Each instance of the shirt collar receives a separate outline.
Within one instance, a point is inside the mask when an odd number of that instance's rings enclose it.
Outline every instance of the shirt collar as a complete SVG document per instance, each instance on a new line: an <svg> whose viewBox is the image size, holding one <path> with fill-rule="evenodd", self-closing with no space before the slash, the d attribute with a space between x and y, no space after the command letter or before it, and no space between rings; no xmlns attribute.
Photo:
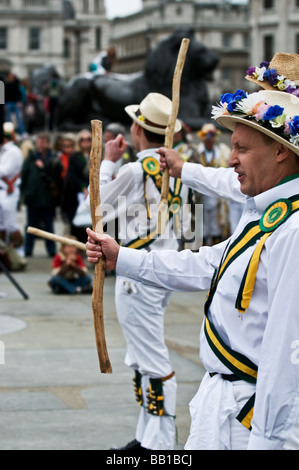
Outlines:
<svg viewBox="0 0 299 470"><path fill-rule="evenodd" d="M144 158L148 156L152 156L153 157L159 161L160 161L160 155L156 153L156 150L158 150L158 148L152 148L150 149L145 149L137 153L137 156L138 160L142 160Z"/></svg>
<svg viewBox="0 0 299 470"><path fill-rule="evenodd" d="M276 186L254 197L255 204L258 211L262 214L267 208L271 204L279 199L284 198L288 198L297 194L299 194L299 174L294 179L286 178L280 183Z"/></svg>

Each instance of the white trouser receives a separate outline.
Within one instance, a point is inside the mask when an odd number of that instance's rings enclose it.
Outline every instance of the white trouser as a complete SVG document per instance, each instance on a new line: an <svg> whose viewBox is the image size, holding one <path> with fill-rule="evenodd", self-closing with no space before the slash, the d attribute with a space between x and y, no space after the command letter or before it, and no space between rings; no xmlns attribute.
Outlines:
<svg viewBox="0 0 299 470"><path fill-rule="evenodd" d="M211 378L207 372L203 379L196 395L190 403L191 424L190 435L185 446L185 450L247 450L250 435L250 431L237 420L236 418L242 408L255 391L255 385L242 381L230 382L222 379L220 375L216 375ZM285 445L284 443L283 449L294 450L299 450L299 427L298 422Z"/></svg>
<svg viewBox="0 0 299 470"><path fill-rule="evenodd" d="M19 230L19 225L17 219L17 207L20 195L19 188L15 188L14 192L10 194L7 193L6 189L0 189L0 230L5 230L8 234Z"/></svg>
<svg viewBox="0 0 299 470"><path fill-rule="evenodd" d="M170 293L159 289L154 289L137 282L132 281L128 279L116 277L115 300L118 319L127 343L127 350L125 360L127 366L139 372L143 375L142 385L144 392L144 403L146 403L145 391L149 385L149 377L156 378L167 377L173 370L169 357L169 353L164 340L164 313L169 301ZM146 409L141 407L136 433L136 438L144 447L154 450L173 450L175 439L175 424L174 419L176 404L176 378L165 381L164 391L165 403L165 410L171 417L163 416L159 417L148 414Z"/></svg>

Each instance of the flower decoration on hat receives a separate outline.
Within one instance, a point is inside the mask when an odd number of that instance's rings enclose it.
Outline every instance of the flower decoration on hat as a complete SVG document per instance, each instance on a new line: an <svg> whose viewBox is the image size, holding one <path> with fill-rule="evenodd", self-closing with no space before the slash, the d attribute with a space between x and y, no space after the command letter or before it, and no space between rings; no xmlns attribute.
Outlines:
<svg viewBox="0 0 299 470"><path fill-rule="evenodd" d="M266 103L266 102L259 92L248 95L244 90L237 90L234 94L230 93L222 95L220 104L212 107L212 118L216 119L222 116L232 116L242 118L246 121L251 121L267 129L271 132L284 139L299 149L299 115L288 116L283 107L276 105L273 106Z"/></svg>
<svg viewBox="0 0 299 470"><path fill-rule="evenodd" d="M142 122L146 122L146 120L145 116L141 115L138 115L138 120Z"/></svg>
<svg viewBox="0 0 299 470"><path fill-rule="evenodd" d="M255 79L260 82L268 82L272 87L277 89L277 90L286 92L294 95L299 97L299 87L295 83L295 82L287 78L284 75L280 75L275 68L270 68L270 63L265 61L260 64L260 67L250 67L247 71L247 76Z"/></svg>
<svg viewBox="0 0 299 470"><path fill-rule="evenodd" d="M200 138L204 140L207 139L211 139L219 136L220 134L221 136L221 131L216 128L214 124L212 124L208 123L203 125L200 131L197 132L197 134Z"/></svg>

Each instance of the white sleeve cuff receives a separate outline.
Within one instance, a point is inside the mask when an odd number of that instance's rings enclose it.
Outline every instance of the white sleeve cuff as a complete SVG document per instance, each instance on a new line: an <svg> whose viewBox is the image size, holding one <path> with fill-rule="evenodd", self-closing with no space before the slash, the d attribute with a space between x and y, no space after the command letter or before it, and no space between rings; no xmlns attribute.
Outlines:
<svg viewBox="0 0 299 470"><path fill-rule="evenodd" d="M117 262L116 270L116 274L120 276L128 277L137 280L139 279L140 266L143 259L144 253L143 251L133 249L129 248L121 247L119 251Z"/></svg>
<svg viewBox="0 0 299 470"><path fill-rule="evenodd" d="M283 446L283 442L277 439L268 439L261 436L258 436L252 433L252 430L251 432L248 445L248 450L282 450Z"/></svg>

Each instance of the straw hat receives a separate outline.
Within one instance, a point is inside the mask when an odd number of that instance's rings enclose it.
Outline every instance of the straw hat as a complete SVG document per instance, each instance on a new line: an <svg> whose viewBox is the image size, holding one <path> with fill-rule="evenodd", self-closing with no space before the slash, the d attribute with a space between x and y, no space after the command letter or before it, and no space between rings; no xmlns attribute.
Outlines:
<svg viewBox="0 0 299 470"><path fill-rule="evenodd" d="M295 89L299 87L299 54L281 53L276 53L270 63L266 62L262 62L259 67L250 67L247 72L246 79L254 83L267 90L275 90L286 91L291 81L295 85ZM269 82L269 77L265 76L263 72L272 70L272 75Z"/></svg>
<svg viewBox="0 0 299 470"><path fill-rule="evenodd" d="M141 101L140 105L131 105L126 107L125 110L130 117L143 128L149 131L157 134L164 135L166 131L166 129L172 108L172 103L170 99L165 96L158 93L150 93ZM181 123L177 118L175 125L175 132L181 131Z"/></svg>
<svg viewBox="0 0 299 470"><path fill-rule="evenodd" d="M221 131L217 130L215 125L213 124L207 123L202 126L201 130L197 132L198 137L199 137L203 140L208 138L212 138L217 137L221 134Z"/></svg>
<svg viewBox="0 0 299 470"><path fill-rule="evenodd" d="M5 136L11 139L14 139L15 126L14 125L12 122L4 122L3 125L3 132L4 136Z"/></svg>
<svg viewBox="0 0 299 470"><path fill-rule="evenodd" d="M235 95L229 94L222 96L222 101L219 107L213 106L212 113L213 117L223 126L229 130L233 131L237 123L241 123L252 127L284 145L299 155L299 98L283 92L264 90L248 95L244 92L238 91Z"/></svg>

